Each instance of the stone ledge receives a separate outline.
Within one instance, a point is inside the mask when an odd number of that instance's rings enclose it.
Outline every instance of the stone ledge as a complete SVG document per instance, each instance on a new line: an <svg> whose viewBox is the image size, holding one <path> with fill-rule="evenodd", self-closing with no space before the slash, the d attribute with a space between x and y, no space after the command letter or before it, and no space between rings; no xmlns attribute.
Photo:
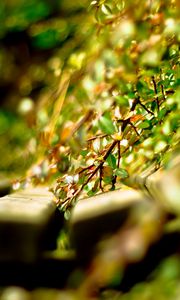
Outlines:
<svg viewBox="0 0 180 300"><path fill-rule="evenodd" d="M53 199L53 195L44 188L36 188L11 194L0 198L0 261L23 261L27 262L36 260L42 251L56 247L56 240L58 232L63 223L63 216L57 209Z"/></svg>
<svg viewBox="0 0 180 300"><path fill-rule="evenodd" d="M141 190L147 195L154 199L157 204L158 205L162 206L163 210L164 208L166 212L178 214L180 213L180 155L176 155L169 163L168 168L164 169L162 167L157 170L155 164L150 165L144 172L132 176L125 181L127 185Z"/></svg>
<svg viewBox="0 0 180 300"><path fill-rule="evenodd" d="M164 209L172 213L179 214L180 212L180 161L177 165L173 165L169 170L163 170L161 169L157 171L151 175L147 177L145 182L145 186L151 196L164 207Z"/></svg>
<svg viewBox="0 0 180 300"><path fill-rule="evenodd" d="M72 215L70 221L70 225L71 239L74 246L80 259L86 258L92 254L97 243L102 239L107 237L121 229L126 224L134 224L135 226L143 220L148 211L148 218L152 219L152 222L159 224L161 221L161 213L158 207L146 196L142 193L133 189L126 188L123 190L118 190L101 194L85 199L79 201L72 211Z"/></svg>

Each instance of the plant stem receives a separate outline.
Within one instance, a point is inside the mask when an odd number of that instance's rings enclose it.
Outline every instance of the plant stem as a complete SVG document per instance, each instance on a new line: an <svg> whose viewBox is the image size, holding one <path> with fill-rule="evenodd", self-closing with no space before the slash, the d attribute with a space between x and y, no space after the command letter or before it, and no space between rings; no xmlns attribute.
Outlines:
<svg viewBox="0 0 180 300"><path fill-rule="evenodd" d="M100 189L103 193L102 179L103 173L102 175L103 167L102 165L99 170L99 181L100 179L99 184Z"/></svg>
<svg viewBox="0 0 180 300"><path fill-rule="evenodd" d="M152 81L154 88L155 96L156 94L155 100L156 98L157 108L159 112L159 99L157 95L158 94L157 87L157 86L154 75L152 77Z"/></svg>
<svg viewBox="0 0 180 300"><path fill-rule="evenodd" d="M131 123L133 122L129 122L129 123L132 127L137 135L140 136L140 135L137 130L136 127Z"/></svg>
<svg viewBox="0 0 180 300"><path fill-rule="evenodd" d="M71 205L72 200L78 196L82 191L83 189L90 181L94 176L102 167L105 161L112 151L116 145L118 141L114 140L104 155L101 162L100 163L94 170L91 174L87 179L81 186L74 194L72 198L66 198L63 204L63 207L67 207L66 208Z"/></svg>
<svg viewBox="0 0 180 300"><path fill-rule="evenodd" d="M88 139L87 142L89 142L97 139L97 138L101 139L108 136L107 134L102 134L100 135L94 136Z"/></svg>
<svg viewBox="0 0 180 300"><path fill-rule="evenodd" d="M118 141L118 159L117 166L119 169L120 165L121 154L120 149L120 141Z"/></svg>
<svg viewBox="0 0 180 300"><path fill-rule="evenodd" d="M121 167L120 166L121 153L120 152L120 142L119 140L117 144L118 148L118 155L117 168ZM117 175L114 175L112 182L112 188L114 191L116 182L117 179Z"/></svg>
<svg viewBox="0 0 180 300"><path fill-rule="evenodd" d="M139 99L139 103L149 114L154 115L154 113L147 108L146 107Z"/></svg>
<svg viewBox="0 0 180 300"><path fill-rule="evenodd" d="M80 174L87 170L91 169L94 165L95 164L91 164L91 165L84 168L77 173Z"/></svg>

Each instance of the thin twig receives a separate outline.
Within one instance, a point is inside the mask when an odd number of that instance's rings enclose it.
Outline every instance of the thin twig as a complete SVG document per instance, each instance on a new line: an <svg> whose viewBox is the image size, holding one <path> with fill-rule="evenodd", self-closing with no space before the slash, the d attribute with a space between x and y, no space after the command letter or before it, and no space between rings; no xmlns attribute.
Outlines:
<svg viewBox="0 0 180 300"><path fill-rule="evenodd" d="M102 180L103 174L103 166L101 166L99 170L99 181L100 179L99 183L99 187L102 192L103 192Z"/></svg>
<svg viewBox="0 0 180 300"><path fill-rule="evenodd" d="M134 99L132 106L130 110L130 111L134 111L136 107L137 104L140 103L140 96L136 96L138 97Z"/></svg>
<svg viewBox="0 0 180 300"><path fill-rule="evenodd" d="M156 98L157 108L159 112L159 99L157 95L158 94L157 87L157 86L154 75L152 77L152 81L154 88L155 96L156 94L155 100Z"/></svg>
<svg viewBox="0 0 180 300"><path fill-rule="evenodd" d="M101 135L97 135L92 137L88 139L87 138L87 142L93 141L94 140L98 138L102 139L103 138L109 136L106 134L99 134Z"/></svg>
<svg viewBox="0 0 180 300"><path fill-rule="evenodd" d="M95 164L91 164L91 165L84 168L77 173L80 174L87 170L91 169L94 165Z"/></svg>
<svg viewBox="0 0 180 300"><path fill-rule="evenodd" d="M139 104L150 114L154 116L154 113L151 111L139 100Z"/></svg>
<svg viewBox="0 0 180 300"><path fill-rule="evenodd" d="M161 86L160 84L161 88L162 95L164 102L166 99L164 89L164 88L163 84L161 83ZM160 69L160 76L161 82L162 82L162 73L162 69Z"/></svg>
<svg viewBox="0 0 180 300"><path fill-rule="evenodd" d="M164 87L162 83L161 86L161 90L164 102L166 99L164 89Z"/></svg>
<svg viewBox="0 0 180 300"><path fill-rule="evenodd" d="M118 141L118 159L117 166L119 169L120 165L121 154L120 149L120 141Z"/></svg>
<svg viewBox="0 0 180 300"><path fill-rule="evenodd" d="M122 121L121 132L123 133L125 130L130 121L130 117L124 120L120 120Z"/></svg>
<svg viewBox="0 0 180 300"><path fill-rule="evenodd" d="M84 123L88 122L90 118L91 119L92 117L94 112L92 111L94 110L90 110L85 114L86 115L82 117L74 126L74 127L66 138L65 141L61 142L61 146L63 143L64 142L68 142L73 135L84 125Z"/></svg>
<svg viewBox="0 0 180 300"><path fill-rule="evenodd" d="M129 122L129 123L137 135L140 136L140 135L137 130L136 127L131 123L133 122Z"/></svg>
<svg viewBox="0 0 180 300"><path fill-rule="evenodd" d="M78 190L76 190L72 198L69 197L65 199L63 203L63 207L67 207L70 206L71 203L73 199L77 197L82 191L83 189L90 181L94 176L102 167L107 158L114 148L116 146L117 142L118 141L114 140L104 155L101 161L98 166L97 166L91 174L87 179L81 186Z"/></svg>
<svg viewBox="0 0 180 300"><path fill-rule="evenodd" d="M118 150L118 155L117 168L121 167L120 166L121 153L120 152L120 141L117 142ZM112 190L116 189L115 188L116 181L117 179L117 175L114 175L112 181Z"/></svg>

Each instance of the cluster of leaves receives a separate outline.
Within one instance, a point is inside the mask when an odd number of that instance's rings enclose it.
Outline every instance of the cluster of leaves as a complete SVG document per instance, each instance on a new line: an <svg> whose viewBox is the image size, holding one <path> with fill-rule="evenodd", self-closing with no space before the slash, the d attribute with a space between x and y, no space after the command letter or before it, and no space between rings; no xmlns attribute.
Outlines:
<svg viewBox="0 0 180 300"><path fill-rule="evenodd" d="M86 59L86 70L77 86L73 86L71 93L66 98L77 102L81 100L86 112L78 121L73 122L73 116L70 123L66 122L60 134L60 141L57 146L61 149L63 140L64 144L63 149L65 159L69 155L68 173L58 179L54 192L62 208L68 208L81 193L89 196L103 191L112 190L119 186L119 183L133 173L142 171L150 163L154 161L159 165L162 161L164 153L171 149L178 143L179 133L178 129L179 123L179 92L178 87L179 81L178 26L176 18L176 4L173 0L163 4L160 0L154 3L148 2L141 4L137 1L120 2L112 1L92 1L91 5L94 9L98 31L94 61ZM76 111L80 110L82 115L82 109L77 105ZM84 105L82 98L87 98ZM59 163L63 163L63 158Z"/></svg>
<svg viewBox="0 0 180 300"><path fill-rule="evenodd" d="M117 188L129 176L136 172L140 172L154 161L158 166L162 163L164 155L178 144L179 136L179 98L180 92L178 88L179 82L179 58L178 45L179 41L178 20L178 2L171 0L165 2L159 1L114 1L116 0L91 1L86 27L88 33L85 37L83 43L72 52L64 65L60 67L58 88L51 103L47 106L48 116L41 127L40 140L40 147L45 146L45 157L30 172L31 179L36 183L49 180L53 178L59 176L55 185L52 189L61 208L66 209L72 206L78 197L88 196ZM95 23L92 17L95 17Z"/></svg>

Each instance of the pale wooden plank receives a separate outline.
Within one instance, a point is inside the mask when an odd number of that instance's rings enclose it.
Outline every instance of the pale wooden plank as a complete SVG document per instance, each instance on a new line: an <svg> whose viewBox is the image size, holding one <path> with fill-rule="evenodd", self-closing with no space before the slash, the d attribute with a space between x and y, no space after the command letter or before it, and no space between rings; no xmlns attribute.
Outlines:
<svg viewBox="0 0 180 300"><path fill-rule="evenodd" d="M148 210L150 216L153 216L156 220L152 222L157 222L161 221L161 213L154 203L149 198L139 191L129 188L113 191L101 194L85 199L80 200L74 208L72 214L70 221L70 229L72 242L77 251L78 256L82 258L87 257L92 253L97 242L103 238L111 235L124 226L128 221L136 220L135 223L139 221Z"/></svg>
<svg viewBox="0 0 180 300"><path fill-rule="evenodd" d="M33 261L40 255L40 253L53 245L55 248L57 234L63 223L63 215L57 210L56 205L53 199L53 194L48 191L44 188L37 188L11 194L0 198L0 261L4 260Z"/></svg>

